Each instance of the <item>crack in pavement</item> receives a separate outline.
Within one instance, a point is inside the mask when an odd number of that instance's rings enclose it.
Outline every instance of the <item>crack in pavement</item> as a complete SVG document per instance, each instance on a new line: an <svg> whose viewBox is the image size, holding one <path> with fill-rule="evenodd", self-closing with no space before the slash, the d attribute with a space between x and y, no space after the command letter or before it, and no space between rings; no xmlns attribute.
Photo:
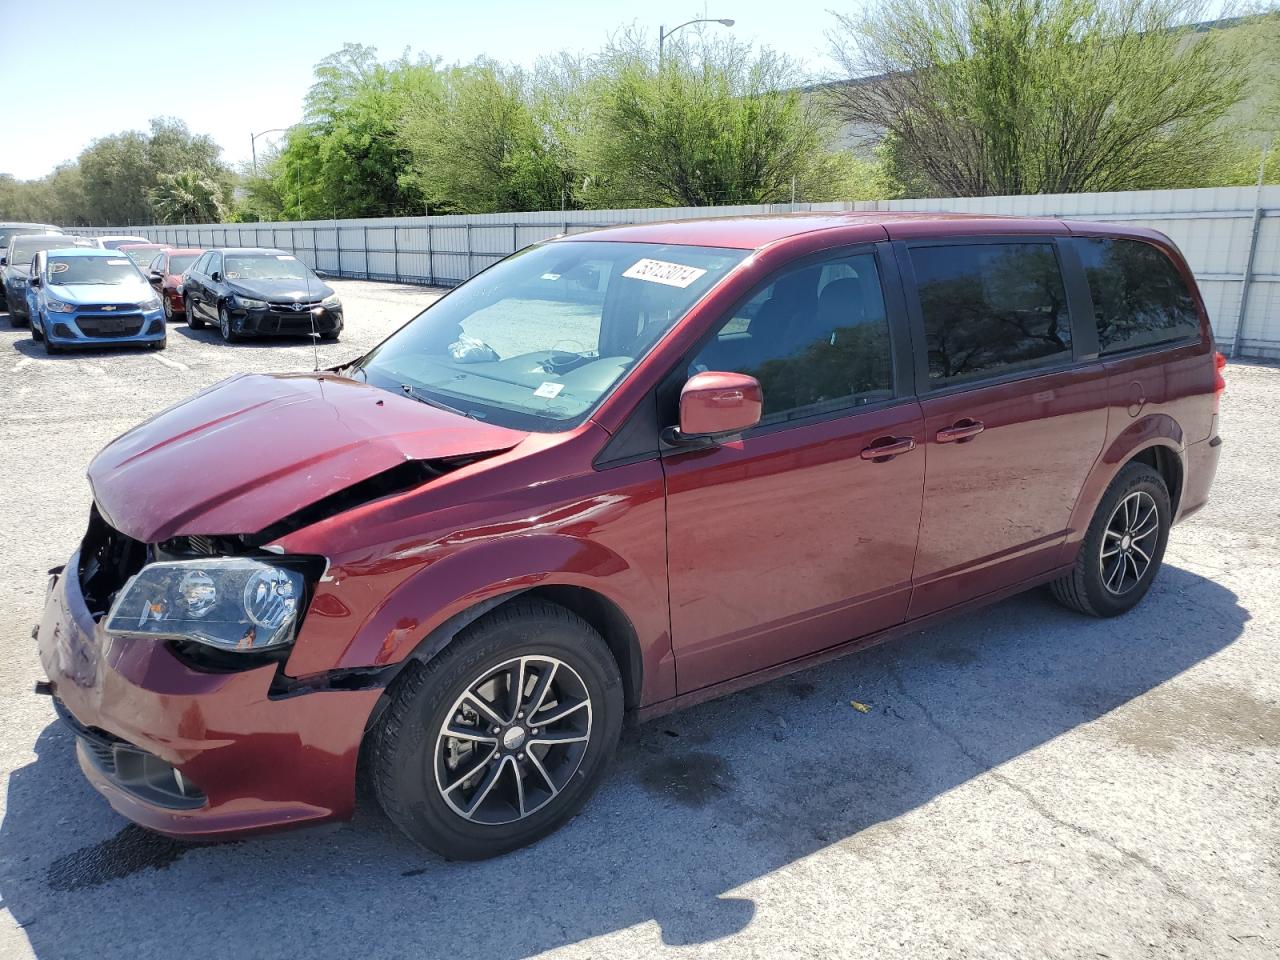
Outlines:
<svg viewBox="0 0 1280 960"><path fill-rule="evenodd" d="M908 690L900 674L896 660L889 666L900 695L917 707L930 727L954 744L960 754L982 773L986 774L1024 798L1032 810L1044 819L1081 837L1093 840L1115 851L1124 860L1141 867L1157 878L1170 894L1213 912L1212 907L1192 897L1171 878L1164 869L1141 854L1094 830L1061 817L1041 801L1028 789L996 769L996 764L986 761L963 742L961 738L935 717L923 701Z"/></svg>

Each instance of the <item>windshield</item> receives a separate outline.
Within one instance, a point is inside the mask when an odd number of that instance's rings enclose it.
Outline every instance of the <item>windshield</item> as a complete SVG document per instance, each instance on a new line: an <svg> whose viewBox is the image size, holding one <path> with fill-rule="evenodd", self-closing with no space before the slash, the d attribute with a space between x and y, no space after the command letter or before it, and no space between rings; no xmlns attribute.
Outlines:
<svg viewBox="0 0 1280 960"><path fill-rule="evenodd" d="M47 273L50 285L66 286L88 284L120 284L141 279L139 272L131 260L125 257L75 256L62 257L55 255L48 257Z"/></svg>
<svg viewBox="0 0 1280 960"><path fill-rule="evenodd" d="M196 260L198 255L172 255L169 259L168 273L173 274L180 274L185 272Z"/></svg>
<svg viewBox="0 0 1280 960"><path fill-rule="evenodd" d="M32 227L0 227L0 252L7 248L10 239L15 236L38 234L47 234L51 232L49 229L37 226Z"/></svg>
<svg viewBox="0 0 1280 960"><path fill-rule="evenodd" d="M12 251L9 264L21 266L29 265L36 253L42 250L93 246L91 242L79 238L63 236L40 236L31 238L19 237L12 241Z"/></svg>
<svg viewBox="0 0 1280 960"><path fill-rule="evenodd" d="M140 269L145 269L155 257L158 250L162 248L158 246L144 248L140 247L121 251L127 255Z"/></svg>
<svg viewBox="0 0 1280 960"><path fill-rule="evenodd" d="M310 275L309 269L294 256L283 254L257 254L253 255L226 255L224 276L226 280L269 280L286 279L307 280Z"/></svg>
<svg viewBox="0 0 1280 960"><path fill-rule="evenodd" d="M562 430L581 422L607 393L707 291L750 253L745 250L618 242L578 241L546 244L519 252L442 298L365 357L358 368L369 382L506 426L537 430Z"/></svg>

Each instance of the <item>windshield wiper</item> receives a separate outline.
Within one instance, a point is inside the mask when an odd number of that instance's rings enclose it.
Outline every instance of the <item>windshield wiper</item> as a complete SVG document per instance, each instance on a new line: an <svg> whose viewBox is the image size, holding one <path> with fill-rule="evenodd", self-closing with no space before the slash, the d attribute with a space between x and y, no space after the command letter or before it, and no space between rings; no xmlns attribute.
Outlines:
<svg viewBox="0 0 1280 960"><path fill-rule="evenodd" d="M480 419L475 414L447 404L427 394L410 384L402 383L401 388L409 397L425 404L462 416L472 419Z"/></svg>

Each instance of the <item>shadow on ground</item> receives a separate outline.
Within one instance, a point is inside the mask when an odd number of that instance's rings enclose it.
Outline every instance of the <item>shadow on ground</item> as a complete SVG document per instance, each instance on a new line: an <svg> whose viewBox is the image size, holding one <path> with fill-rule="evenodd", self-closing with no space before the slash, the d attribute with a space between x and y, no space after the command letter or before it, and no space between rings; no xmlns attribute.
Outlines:
<svg viewBox="0 0 1280 960"><path fill-rule="evenodd" d="M184 846L126 825L78 778L70 735L52 723L38 737L38 760L12 773L0 840L0 894L39 958L146 954L348 956L358 943L382 955L516 958L654 920L667 944L696 944L731 935L751 923L756 905L730 891L836 842L856 853L881 842L893 819L990 770L1132 701L1227 646L1241 633L1247 616L1230 591L1183 569L1167 568L1138 612L1101 622L1067 613L1038 591L924 633L627 732L611 777L579 819L535 847L482 864L449 863L421 853L375 813L365 812L353 825L204 847ZM1124 716L1141 750L1141 707ZM867 715L850 709L851 698L870 705Z"/></svg>

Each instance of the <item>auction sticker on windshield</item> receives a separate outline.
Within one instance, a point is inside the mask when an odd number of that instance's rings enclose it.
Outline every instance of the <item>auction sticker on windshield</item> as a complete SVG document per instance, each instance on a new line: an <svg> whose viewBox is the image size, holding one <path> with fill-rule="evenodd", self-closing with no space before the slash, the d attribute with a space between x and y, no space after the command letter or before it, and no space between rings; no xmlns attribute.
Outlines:
<svg viewBox="0 0 1280 960"><path fill-rule="evenodd" d="M622 276L682 288L686 288L708 271L703 269L670 262L645 258L638 261L623 272Z"/></svg>

